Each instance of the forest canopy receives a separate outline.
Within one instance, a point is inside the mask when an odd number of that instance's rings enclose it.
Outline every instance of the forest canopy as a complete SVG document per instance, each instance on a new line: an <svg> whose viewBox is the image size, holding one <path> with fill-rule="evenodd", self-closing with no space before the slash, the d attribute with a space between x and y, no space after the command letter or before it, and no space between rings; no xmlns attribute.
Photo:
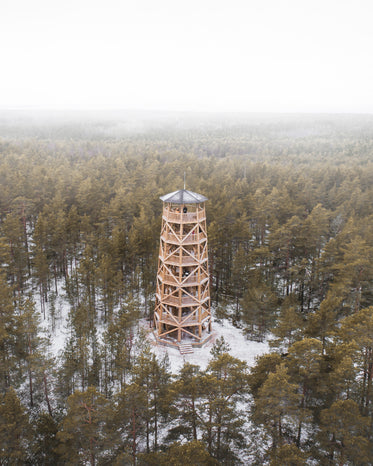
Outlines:
<svg viewBox="0 0 373 466"><path fill-rule="evenodd" d="M26 114L0 113L0 250L1 262L0 313L0 463L5 464L45 464L68 461L73 464L177 464L175 457L207 464L265 464L372 464L373 302L373 116L367 115L204 115L113 113L101 114ZM249 369L244 362L231 357L225 344L215 349L206 371L186 363L179 374L171 374L166 360L160 362L133 332L140 317L152 320L162 204L158 197L182 187L185 172L187 188L206 196L212 305L216 319L228 318L253 341L269 340L272 350ZM55 304L58 295L63 295L69 310L66 344L60 354L52 354L40 324L47 320L51 336L59 316Z"/></svg>

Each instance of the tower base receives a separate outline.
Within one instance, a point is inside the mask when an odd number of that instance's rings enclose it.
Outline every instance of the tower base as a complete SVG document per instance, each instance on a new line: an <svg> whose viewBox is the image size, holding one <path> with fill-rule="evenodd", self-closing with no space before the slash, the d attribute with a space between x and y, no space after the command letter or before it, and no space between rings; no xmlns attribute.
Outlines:
<svg viewBox="0 0 373 466"><path fill-rule="evenodd" d="M185 339L181 340L180 344L178 341L172 338L160 338L158 335L156 330L152 330L154 331L152 332L157 343L158 344L169 347L178 349L181 344L185 344L186 340ZM211 332L210 334L204 335L200 341L190 341L191 346L197 348L199 348L203 346L208 342L214 337L214 333Z"/></svg>

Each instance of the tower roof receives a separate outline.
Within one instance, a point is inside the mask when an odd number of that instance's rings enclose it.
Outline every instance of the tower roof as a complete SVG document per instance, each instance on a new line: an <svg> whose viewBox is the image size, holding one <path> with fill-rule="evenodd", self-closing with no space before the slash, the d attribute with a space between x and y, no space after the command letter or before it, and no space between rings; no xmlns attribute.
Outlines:
<svg viewBox="0 0 373 466"><path fill-rule="evenodd" d="M207 201L206 197L202 195L185 189L183 189L170 193L160 197L163 202L168 202L178 204L184 204L201 203Z"/></svg>

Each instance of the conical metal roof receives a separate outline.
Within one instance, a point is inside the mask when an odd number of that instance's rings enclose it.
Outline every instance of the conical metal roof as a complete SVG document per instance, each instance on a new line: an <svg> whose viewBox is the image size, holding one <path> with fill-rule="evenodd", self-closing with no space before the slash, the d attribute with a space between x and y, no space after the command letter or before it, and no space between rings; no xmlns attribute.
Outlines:
<svg viewBox="0 0 373 466"><path fill-rule="evenodd" d="M207 201L206 197L202 195L188 190L183 189L164 195L159 198L164 202L168 202L178 204L184 204L201 203Z"/></svg>

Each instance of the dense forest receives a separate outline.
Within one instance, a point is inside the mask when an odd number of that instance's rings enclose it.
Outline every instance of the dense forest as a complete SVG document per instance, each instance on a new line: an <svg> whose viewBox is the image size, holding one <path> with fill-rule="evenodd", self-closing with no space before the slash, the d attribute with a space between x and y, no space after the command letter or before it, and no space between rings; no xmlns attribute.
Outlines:
<svg viewBox="0 0 373 466"><path fill-rule="evenodd" d="M0 464L181 465L247 464L290 465L367 465L373 463L373 116L294 115L154 116L144 120L137 115L35 117L0 114L0 282ZM188 189L206 195L213 316L231 320L250 340L269 341L272 351L258 358L253 368L229 354L229 341L216 341L206 370L186 362L178 374L171 373L167 358L157 359L137 324L139 319L152 321L162 204L158 196L182 188L185 171ZM51 351L55 325L60 317L56 299L62 296L68 307L66 341L59 355Z"/></svg>

